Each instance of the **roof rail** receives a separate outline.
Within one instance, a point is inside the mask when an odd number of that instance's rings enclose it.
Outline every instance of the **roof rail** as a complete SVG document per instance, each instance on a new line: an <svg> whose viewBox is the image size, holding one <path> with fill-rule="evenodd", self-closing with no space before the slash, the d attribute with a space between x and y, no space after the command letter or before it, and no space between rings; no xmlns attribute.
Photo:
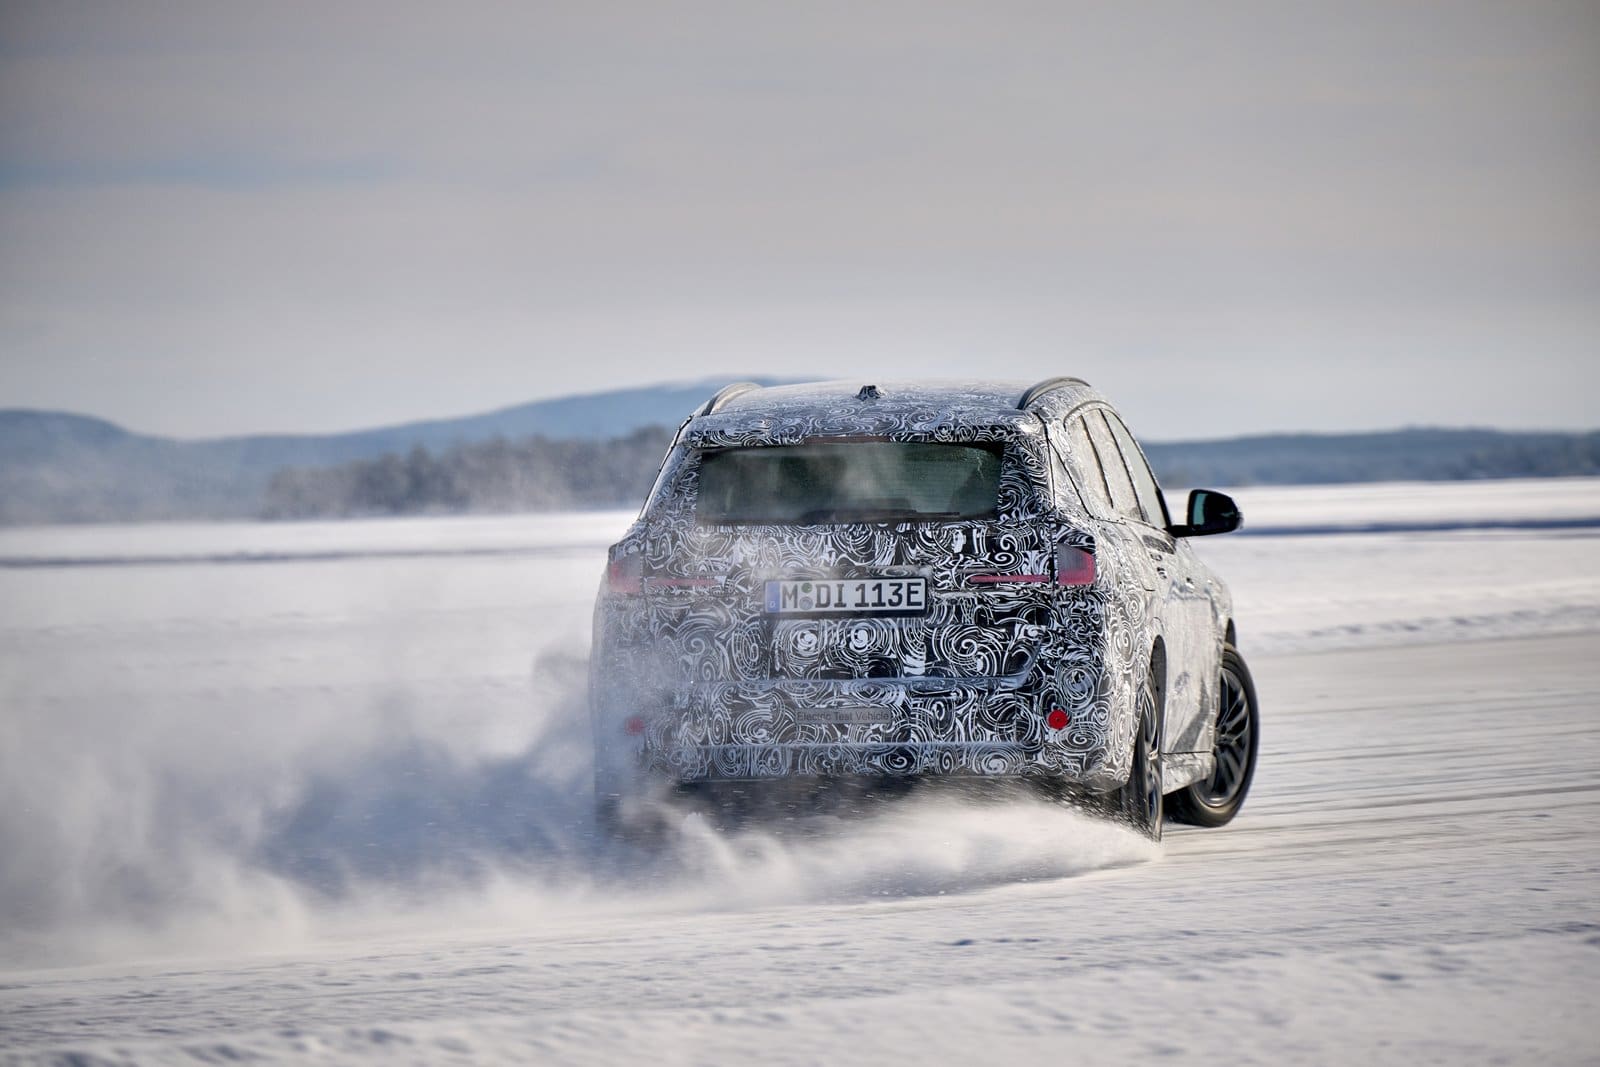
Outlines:
<svg viewBox="0 0 1600 1067"><path fill-rule="evenodd" d="M1016 406L1020 410L1025 410L1040 397L1054 390L1070 386L1077 386L1089 388L1088 383L1080 378L1067 376L1060 376L1042 380L1025 391L1019 399Z"/></svg>
<svg viewBox="0 0 1600 1067"><path fill-rule="evenodd" d="M721 389L701 408L696 413L697 417L712 414L719 410L729 402L737 397L762 388L759 384L746 381L729 384Z"/></svg>

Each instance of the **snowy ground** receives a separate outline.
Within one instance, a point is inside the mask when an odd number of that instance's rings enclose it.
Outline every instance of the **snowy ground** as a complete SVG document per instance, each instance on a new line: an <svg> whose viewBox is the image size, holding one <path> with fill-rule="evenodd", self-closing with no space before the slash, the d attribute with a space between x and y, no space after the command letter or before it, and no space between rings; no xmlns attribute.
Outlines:
<svg viewBox="0 0 1600 1067"><path fill-rule="evenodd" d="M1590 667L1600 654L1600 480L1241 492L1253 535L1207 540L1203 551L1231 581L1266 712L1262 768L1243 815L1224 831L1172 830L1160 848L1056 808L919 802L810 835L719 837L691 821L669 851L651 856L601 845L589 831L579 693L591 598L603 545L627 515L341 524L0 531L0 1062L215 1062L219 1059L612 1062L1044 1061L1121 1062L1154 1055L1248 1062L1594 1063L1600 1056L1600 707Z"/></svg>

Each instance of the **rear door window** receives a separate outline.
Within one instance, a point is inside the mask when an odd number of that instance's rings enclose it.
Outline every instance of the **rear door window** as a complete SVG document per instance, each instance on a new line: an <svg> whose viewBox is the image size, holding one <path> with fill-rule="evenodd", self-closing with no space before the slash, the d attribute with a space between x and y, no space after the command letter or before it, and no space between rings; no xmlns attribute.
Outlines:
<svg viewBox="0 0 1600 1067"><path fill-rule="evenodd" d="M700 457L696 518L703 523L806 524L993 518L997 513L1003 449L1000 445L875 441L817 441L788 446L768 446L704 451Z"/></svg>
<svg viewBox="0 0 1600 1067"><path fill-rule="evenodd" d="M1116 516L1141 522L1145 521L1131 479L1115 441L1099 410L1085 413L1084 421L1100 461Z"/></svg>
<svg viewBox="0 0 1600 1067"><path fill-rule="evenodd" d="M1067 420L1067 461L1085 504L1092 515L1102 518L1112 517L1115 512L1102 470L1081 415Z"/></svg>
<svg viewBox="0 0 1600 1067"><path fill-rule="evenodd" d="M1118 445L1133 483L1134 490L1146 522L1155 527L1166 529L1169 522L1157 481L1132 436L1118 416L1114 412L1104 411L1104 416Z"/></svg>

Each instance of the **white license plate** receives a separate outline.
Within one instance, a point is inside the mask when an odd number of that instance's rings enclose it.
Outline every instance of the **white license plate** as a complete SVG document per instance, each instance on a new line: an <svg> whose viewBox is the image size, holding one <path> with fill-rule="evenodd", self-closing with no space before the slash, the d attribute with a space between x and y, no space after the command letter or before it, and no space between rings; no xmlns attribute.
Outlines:
<svg viewBox="0 0 1600 1067"><path fill-rule="evenodd" d="M927 610L927 580L918 578L879 578L836 580L771 580L766 583L765 610L771 614L924 614Z"/></svg>

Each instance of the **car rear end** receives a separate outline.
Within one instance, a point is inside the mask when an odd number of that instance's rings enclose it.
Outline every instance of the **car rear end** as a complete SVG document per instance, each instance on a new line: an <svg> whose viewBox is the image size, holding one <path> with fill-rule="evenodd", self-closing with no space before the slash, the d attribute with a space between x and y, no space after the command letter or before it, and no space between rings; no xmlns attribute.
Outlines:
<svg viewBox="0 0 1600 1067"><path fill-rule="evenodd" d="M641 780L683 784L907 779L916 777L1033 778L1090 784L1105 761L1108 716L1101 668L1105 613L1092 536L1053 506L1048 447L1036 419L1022 413L917 426L879 412L831 428L691 422L672 451L643 517L614 549L597 609L592 685L600 792L624 793Z"/></svg>

